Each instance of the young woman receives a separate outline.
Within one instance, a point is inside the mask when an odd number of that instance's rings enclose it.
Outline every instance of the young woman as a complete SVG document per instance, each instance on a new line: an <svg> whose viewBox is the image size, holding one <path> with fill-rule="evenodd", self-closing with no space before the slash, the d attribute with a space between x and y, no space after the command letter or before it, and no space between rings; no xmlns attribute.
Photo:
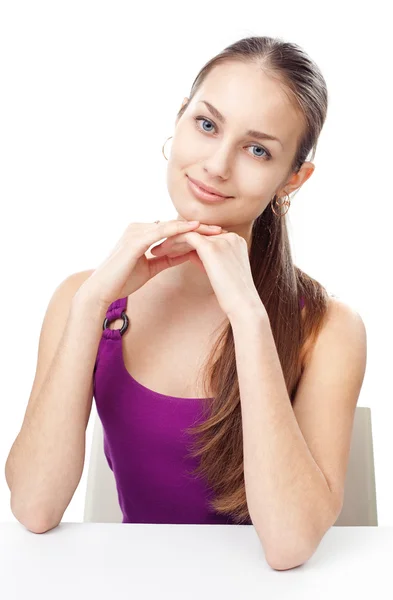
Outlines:
<svg viewBox="0 0 393 600"><path fill-rule="evenodd" d="M72 274L57 288L49 304L41 332L37 370L23 425L7 460L6 472L14 515L33 531L42 532L58 525L83 472L86 429L94 396L104 431L104 450L116 482L124 522L254 524L270 565L286 569L308 560L341 511L354 414L366 367L366 334L361 316L345 303L330 297L322 285L293 264L286 225L291 193L300 188L315 171L312 161L327 112L327 92L324 78L315 63L295 44L267 37L252 37L233 44L203 66L177 116L167 174L168 190L178 216L172 222L130 223L114 250L97 269Z"/></svg>

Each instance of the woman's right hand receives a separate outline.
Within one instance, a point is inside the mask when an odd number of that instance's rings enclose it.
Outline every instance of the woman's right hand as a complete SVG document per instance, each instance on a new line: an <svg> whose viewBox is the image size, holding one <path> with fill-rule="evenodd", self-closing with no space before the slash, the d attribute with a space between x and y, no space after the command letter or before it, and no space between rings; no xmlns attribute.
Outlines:
<svg viewBox="0 0 393 600"><path fill-rule="evenodd" d="M78 290L78 296L86 296L106 310L110 304L119 298L123 298L131 294L164 269L181 264L189 259L190 252L171 258L167 256L148 258L145 254L150 247L160 240L190 231L196 231L201 234L212 235L221 233L222 229L218 226L214 229L197 221L172 220L155 223L130 223L110 255L104 260Z"/></svg>

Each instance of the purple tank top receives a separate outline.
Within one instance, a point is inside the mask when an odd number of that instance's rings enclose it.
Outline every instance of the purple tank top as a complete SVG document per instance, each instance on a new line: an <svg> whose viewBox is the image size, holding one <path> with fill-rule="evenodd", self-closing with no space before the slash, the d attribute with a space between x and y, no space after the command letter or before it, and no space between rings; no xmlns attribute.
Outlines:
<svg viewBox="0 0 393 600"><path fill-rule="evenodd" d="M235 524L230 515L215 513L208 504L213 492L203 480L192 473L200 459L186 456L191 438L184 430L199 422L201 417L202 401L197 398L184 398L169 396L150 390L135 380L127 370L123 358L121 329L126 330L127 322L123 316L123 328L110 330L109 323L122 317L122 312L127 310L127 296L112 303L107 310L105 326L99 345L93 374L94 396L98 415L102 424L104 436L104 451L108 464L114 475L120 508L123 514L123 523L222 524ZM252 524L250 519L243 524Z"/></svg>

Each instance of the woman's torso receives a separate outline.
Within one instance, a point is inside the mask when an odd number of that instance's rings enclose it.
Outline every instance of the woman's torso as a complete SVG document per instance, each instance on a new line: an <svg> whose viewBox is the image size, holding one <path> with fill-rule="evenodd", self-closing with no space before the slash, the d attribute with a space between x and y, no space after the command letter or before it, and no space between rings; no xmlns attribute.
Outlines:
<svg viewBox="0 0 393 600"><path fill-rule="evenodd" d="M199 422L202 407L201 398L212 396L197 388L198 370L214 342L214 332L227 318L212 297L206 302L195 303L175 295L156 277L129 297L119 299L111 304L107 309L108 326L103 332L98 349L94 373L94 396L97 410L104 431L104 450L109 466L113 471L124 522L214 524L232 524L231 516L215 513L207 503L212 493L205 481L193 474L199 460L188 455L190 438L185 430ZM129 323L122 336L119 331L123 324L122 311L126 313Z"/></svg>
<svg viewBox="0 0 393 600"><path fill-rule="evenodd" d="M202 407L201 398L212 397L211 390L202 390L200 372L218 336L229 322L214 296L196 301L177 295L161 273L134 293L111 304L107 312L108 321L100 342L94 372L94 397L104 433L104 450L108 463L114 474L124 522L233 524L230 517L216 513L206 504L211 492L204 481L195 478L190 472L198 465L198 460L187 455L189 437L184 430L199 422ZM129 323L122 336L119 331L123 324L122 311L126 313Z"/></svg>

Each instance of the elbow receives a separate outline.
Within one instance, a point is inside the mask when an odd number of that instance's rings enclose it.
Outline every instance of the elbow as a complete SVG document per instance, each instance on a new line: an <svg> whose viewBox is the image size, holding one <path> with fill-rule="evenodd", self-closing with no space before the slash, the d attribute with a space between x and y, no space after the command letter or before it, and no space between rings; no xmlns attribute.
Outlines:
<svg viewBox="0 0 393 600"><path fill-rule="evenodd" d="M305 563L310 557L312 553L305 555L297 555L296 557L283 555L276 556L266 555L266 560L268 564L272 569L281 571L282 570L287 570L295 568Z"/></svg>
<svg viewBox="0 0 393 600"><path fill-rule="evenodd" d="M308 541L299 540L295 543L291 543L291 547L283 545L279 548L275 547L274 550L272 548L268 548L265 552L266 561L271 568L275 570L288 570L300 566L308 561L310 557L314 554L316 548L316 544L312 544Z"/></svg>
<svg viewBox="0 0 393 600"><path fill-rule="evenodd" d="M43 515L38 511L29 511L28 513L24 512L17 507L12 503L12 496L11 499L11 510L15 518L28 530L33 533L40 534L44 533L58 526L62 519L49 519L47 515Z"/></svg>
<svg viewBox="0 0 393 600"><path fill-rule="evenodd" d="M266 559L270 567L276 570L285 570L294 568L300 566L305 563L312 557L326 533L336 521L338 516L337 511L331 513L326 513L326 517L322 525L316 526L306 532L304 531L300 534L285 538L283 532L280 536L276 536L276 543L279 538L281 543L265 545L268 549L265 553Z"/></svg>
<svg viewBox="0 0 393 600"><path fill-rule="evenodd" d="M47 521L33 521L31 522L23 523L26 528L32 533L41 534L51 530L55 528L59 525L60 521L58 522L51 523Z"/></svg>
<svg viewBox="0 0 393 600"><path fill-rule="evenodd" d="M23 518L25 519L18 519L20 523L26 527L26 529L33 533L38 534L42 534L57 527L61 521L50 521L47 519L34 516L29 519Z"/></svg>

